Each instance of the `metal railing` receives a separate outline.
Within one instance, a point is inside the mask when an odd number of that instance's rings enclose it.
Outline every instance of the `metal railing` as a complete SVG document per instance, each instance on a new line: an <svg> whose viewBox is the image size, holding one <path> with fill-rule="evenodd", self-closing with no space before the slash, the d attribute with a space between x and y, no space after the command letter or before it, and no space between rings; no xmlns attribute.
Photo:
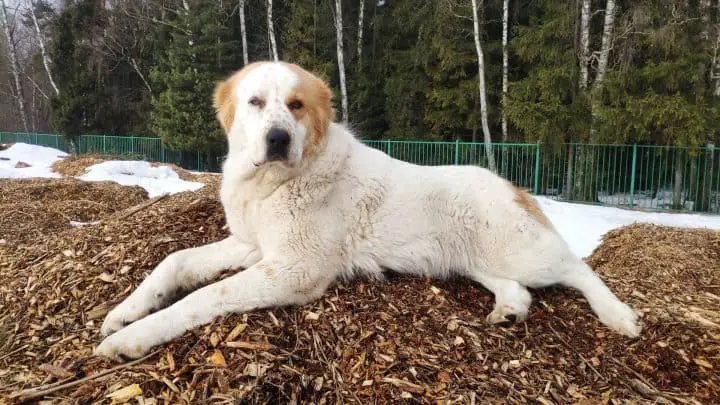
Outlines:
<svg viewBox="0 0 720 405"><path fill-rule="evenodd" d="M711 146L692 148L668 146L577 144L548 145L539 143L492 143L491 149L499 174L519 187L531 190L535 194L559 200L658 211L678 211L720 214L720 149ZM224 154L195 151L175 151L166 147L159 138L94 135L79 136L76 147L79 154L93 153L131 159L136 159L175 164L188 170L203 171L219 171ZM489 166L485 143L379 140L363 140L366 145L383 151L394 158L421 165L466 165ZM24 142L69 151L69 144L63 137L50 134L0 133L0 143Z"/></svg>

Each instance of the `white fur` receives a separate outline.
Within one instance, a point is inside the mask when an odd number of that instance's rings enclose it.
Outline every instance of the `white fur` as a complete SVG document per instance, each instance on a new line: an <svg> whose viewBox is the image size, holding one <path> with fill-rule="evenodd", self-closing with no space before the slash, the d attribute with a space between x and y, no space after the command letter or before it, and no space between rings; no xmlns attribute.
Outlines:
<svg viewBox="0 0 720 405"><path fill-rule="evenodd" d="M330 123L325 145L310 159L301 159L306 129L295 121L281 103L296 79L292 70L270 63L251 72L236 88L238 108L229 137L229 154L223 170L221 196L231 236L221 242L173 253L124 301L107 315L101 331L107 337L95 352L108 357L136 357L222 315L275 306L304 304L321 297L328 286L339 278L351 279L360 273L380 277L384 269L432 277L460 274L485 286L496 295L495 309L488 316L488 323L506 322L511 315L519 322L525 321L532 300L526 287L542 287L557 283L580 289L603 324L627 336L637 337L641 329L635 312L616 297L585 263L573 255L555 231L542 225L515 202L515 191L507 182L486 169L468 166L423 167L396 160L359 142L346 127ZM291 162L254 164L263 160L265 131L280 122L292 131ZM163 310L146 315L166 303L179 288L196 288L229 267L247 269L223 280L197 290ZM245 100L257 93L264 95L272 112L252 110Z"/></svg>

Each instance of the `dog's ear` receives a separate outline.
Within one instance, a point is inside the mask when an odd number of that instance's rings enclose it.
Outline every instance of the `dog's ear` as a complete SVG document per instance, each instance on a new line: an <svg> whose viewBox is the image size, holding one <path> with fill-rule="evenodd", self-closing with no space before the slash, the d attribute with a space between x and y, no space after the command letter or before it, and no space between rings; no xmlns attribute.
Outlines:
<svg viewBox="0 0 720 405"><path fill-rule="evenodd" d="M311 113L312 132L309 143L305 149L303 154L307 156L311 155L317 151L327 135L330 123L334 121L335 117L335 110L333 107L333 93L329 86L324 81L319 78L315 77L314 106Z"/></svg>
<svg viewBox="0 0 720 405"><path fill-rule="evenodd" d="M235 106L233 94L233 87L234 81L230 78L218 83L214 89L213 100L213 105L216 111L216 116L226 134L229 133L233 123L235 112Z"/></svg>
<svg viewBox="0 0 720 405"><path fill-rule="evenodd" d="M314 130L319 136L324 137L330 123L335 120L335 110L333 106L333 93L329 86L322 80L316 77L317 93L316 110L314 126Z"/></svg>

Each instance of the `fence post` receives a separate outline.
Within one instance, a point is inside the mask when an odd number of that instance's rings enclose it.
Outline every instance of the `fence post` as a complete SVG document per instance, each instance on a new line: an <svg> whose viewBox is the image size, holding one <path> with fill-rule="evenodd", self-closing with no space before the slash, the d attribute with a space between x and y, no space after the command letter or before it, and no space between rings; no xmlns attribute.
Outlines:
<svg viewBox="0 0 720 405"><path fill-rule="evenodd" d="M106 141L106 135L103 135L103 149L102 153L105 154L107 154Z"/></svg>
<svg viewBox="0 0 720 405"><path fill-rule="evenodd" d="M60 150L59 149L59 136L57 135L55 135L56 145L56 149Z"/></svg>
<svg viewBox="0 0 720 405"><path fill-rule="evenodd" d="M161 162L166 163L165 158L166 158L165 153L165 149L164 145L161 140Z"/></svg>
<svg viewBox="0 0 720 405"><path fill-rule="evenodd" d="M202 171L200 165L201 158L200 156L200 152L198 149L197 154L197 171Z"/></svg>
<svg viewBox="0 0 720 405"><path fill-rule="evenodd" d="M456 138L455 144L454 163L455 165L459 165L459 151L460 143L459 138Z"/></svg>
<svg viewBox="0 0 720 405"><path fill-rule="evenodd" d="M630 208L633 208L634 204L635 182L636 171L637 151L637 144L633 144L632 166L631 168L630 191Z"/></svg>
<svg viewBox="0 0 720 405"><path fill-rule="evenodd" d="M39 142L38 135L36 132L34 135L35 140L34 138L35 145L39 145Z"/></svg>
<svg viewBox="0 0 720 405"><path fill-rule="evenodd" d="M536 144L535 164L534 173L534 180L533 193L538 196L539 188L540 168L541 146L541 142L539 139Z"/></svg>

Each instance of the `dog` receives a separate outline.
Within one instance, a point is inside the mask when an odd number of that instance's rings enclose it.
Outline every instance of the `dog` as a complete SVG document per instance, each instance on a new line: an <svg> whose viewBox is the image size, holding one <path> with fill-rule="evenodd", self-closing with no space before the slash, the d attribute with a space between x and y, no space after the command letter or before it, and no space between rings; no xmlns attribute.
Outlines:
<svg viewBox="0 0 720 405"><path fill-rule="evenodd" d="M280 306L302 305L320 298L334 281L360 275L381 278L385 270L433 278L460 275L482 285L495 295L494 309L485 318L491 325L525 322L532 299L528 289L558 284L580 290L602 323L622 335L635 338L642 332L637 313L617 297L587 264L574 255L531 196L489 170L474 166L421 166L397 160L360 142L348 127L335 122L332 91L322 79L299 66L285 62L262 61L249 64L216 85L213 98L218 121L226 133L229 151L224 163L220 197L231 236L215 243L178 251L167 256L128 297L108 313L100 329L104 340L94 351L98 355L120 360L140 358L153 348L224 315ZM244 269L222 280L204 285L228 269ZM168 307L172 295L180 289L193 292Z"/></svg>

